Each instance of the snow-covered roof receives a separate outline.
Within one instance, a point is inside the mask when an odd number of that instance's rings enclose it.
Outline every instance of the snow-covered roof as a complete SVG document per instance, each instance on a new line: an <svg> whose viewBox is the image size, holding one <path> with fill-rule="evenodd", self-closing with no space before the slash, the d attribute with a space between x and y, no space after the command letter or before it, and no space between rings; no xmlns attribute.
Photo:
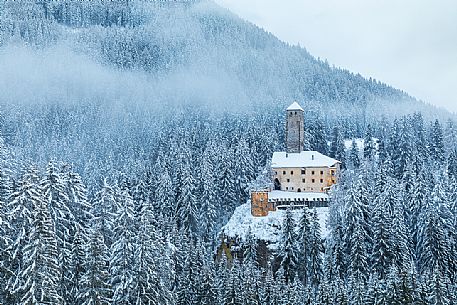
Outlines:
<svg viewBox="0 0 457 305"><path fill-rule="evenodd" d="M336 163L340 163L339 161L324 155L316 151L303 151L299 153L275 152L274 151L271 163L271 168L294 168L319 167L333 167Z"/></svg>
<svg viewBox="0 0 457 305"><path fill-rule="evenodd" d="M296 102L292 103L287 109L287 111L297 110L304 111L300 105Z"/></svg>
<svg viewBox="0 0 457 305"><path fill-rule="evenodd" d="M236 208L233 215L228 222L222 229L221 234L233 238L240 238L242 242L245 242L248 232L250 231L253 237L265 241L269 243L268 247L273 250L277 248L277 243L281 237L281 229L285 212L284 210L279 210L274 212L270 212L266 217L255 217L251 215L250 201ZM329 210L326 206L321 208L316 208L318 215L321 232L321 236L324 238L328 237L329 232L326 226ZM301 210L292 210L296 222L298 222L301 214Z"/></svg>
<svg viewBox="0 0 457 305"><path fill-rule="evenodd" d="M328 194L324 193L301 192L291 192L276 190L274 190L268 193L268 197L269 201L281 200L296 201L294 200L316 201L327 201L329 197Z"/></svg>

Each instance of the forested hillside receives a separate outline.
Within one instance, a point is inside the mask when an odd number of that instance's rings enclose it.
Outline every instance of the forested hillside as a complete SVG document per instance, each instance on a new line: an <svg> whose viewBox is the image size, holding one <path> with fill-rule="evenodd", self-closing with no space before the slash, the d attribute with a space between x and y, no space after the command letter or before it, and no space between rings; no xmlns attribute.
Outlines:
<svg viewBox="0 0 457 305"><path fill-rule="evenodd" d="M287 45L262 30L207 1L2 1L0 7L0 304L448 304L456 303L456 255L457 195L456 132L452 116L409 98L406 94L374 80L368 80L315 59L302 48ZM268 176L268 162L272 152L284 148L283 107L298 99L305 107L306 148L316 150L343 161L345 169L340 185L334 190L330 210L329 237L323 241L311 211L303 211L299 225L290 216L284 219L281 247L267 266L260 266L256 258L256 240L252 239L245 245L245 260L215 260L219 231L237 207L246 202L252 181ZM344 139L366 138L364 149L344 149Z"/></svg>

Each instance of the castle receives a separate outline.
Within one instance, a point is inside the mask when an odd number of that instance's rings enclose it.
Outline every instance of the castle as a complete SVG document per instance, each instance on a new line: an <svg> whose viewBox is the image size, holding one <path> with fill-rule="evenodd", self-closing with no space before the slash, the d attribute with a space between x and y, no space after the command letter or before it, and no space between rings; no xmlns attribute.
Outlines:
<svg viewBox="0 0 457 305"><path fill-rule="evenodd" d="M301 208L304 206L327 206L328 197L327 193L331 186L337 183L341 163L337 160L324 155L316 151L304 151L304 110L295 102L286 109L286 152L274 152L272 157L271 166L273 173L273 189L251 191L251 214L258 217L267 216L269 212L287 208Z"/></svg>

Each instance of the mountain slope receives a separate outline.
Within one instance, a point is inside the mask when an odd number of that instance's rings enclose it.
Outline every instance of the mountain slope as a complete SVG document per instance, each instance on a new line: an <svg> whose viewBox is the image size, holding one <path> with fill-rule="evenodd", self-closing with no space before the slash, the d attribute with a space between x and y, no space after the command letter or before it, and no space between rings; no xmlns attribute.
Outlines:
<svg viewBox="0 0 457 305"><path fill-rule="evenodd" d="M327 109L326 105L344 105L333 109L340 111L349 107L364 108L367 104L369 113L374 102L379 115L379 107L389 107L392 103L404 106L412 104L417 107L424 107L400 91L374 80L369 80L339 68L335 68L311 56L305 49L285 44L272 35L241 19L211 2L191 1L180 2L170 1L113 1L44 1L39 4L29 0L15 1L2 0L3 11L0 20L0 44L6 54L11 43L24 42L34 47L33 52L63 45L79 56L83 55L95 66L100 65L126 73L134 71L149 78L143 86L162 93L155 99L193 103L216 104L225 108L229 105L278 105L282 107L291 100L300 100L307 108ZM45 70L48 61L54 61L54 55L45 52L38 56L45 57L43 64ZM131 91L131 95L137 95L138 89L129 84L125 90ZM65 62L64 68L72 70L72 62ZM61 99L79 99L79 96L65 97ZM149 96L148 103L154 103Z"/></svg>

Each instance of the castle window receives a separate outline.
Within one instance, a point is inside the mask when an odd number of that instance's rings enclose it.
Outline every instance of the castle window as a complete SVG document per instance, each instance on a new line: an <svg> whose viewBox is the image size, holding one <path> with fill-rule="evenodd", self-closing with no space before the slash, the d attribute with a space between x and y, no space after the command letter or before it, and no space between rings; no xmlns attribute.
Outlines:
<svg viewBox="0 0 457 305"><path fill-rule="evenodd" d="M287 179L287 182L290 182L290 179Z"/></svg>
<svg viewBox="0 0 457 305"><path fill-rule="evenodd" d="M286 191L287 190L290 188L286 187Z"/></svg>
<svg viewBox="0 0 457 305"><path fill-rule="evenodd" d="M293 171L291 171L291 175L293 175Z"/></svg>
<svg viewBox="0 0 457 305"><path fill-rule="evenodd" d="M307 174L306 173L306 172L303 168L301 171L302 176L303 175Z"/></svg>
<svg viewBox="0 0 457 305"><path fill-rule="evenodd" d="M295 116L297 113L298 112L294 112Z"/></svg>
<svg viewBox="0 0 457 305"><path fill-rule="evenodd" d="M275 171L275 175L277 175L277 171Z"/></svg>
<svg viewBox="0 0 457 305"><path fill-rule="evenodd" d="M320 179L320 183L323 183L325 181L322 179Z"/></svg>
<svg viewBox="0 0 457 305"><path fill-rule="evenodd" d="M323 175L324 173L325 172L321 171L320 174Z"/></svg>
<svg viewBox="0 0 457 305"><path fill-rule="evenodd" d="M306 179L302 179L302 182L305 183L306 181Z"/></svg>
<svg viewBox="0 0 457 305"><path fill-rule="evenodd" d="M291 187L292 190L294 190L294 187Z"/></svg>
<svg viewBox="0 0 457 305"><path fill-rule="evenodd" d="M315 175L315 171L312 171L312 175Z"/></svg>
<svg viewBox="0 0 457 305"><path fill-rule="evenodd" d="M315 183L315 179L312 179L312 183Z"/></svg>
<svg viewBox="0 0 457 305"><path fill-rule="evenodd" d="M332 177L333 176L335 176L335 171L333 169L331 172Z"/></svg>
<svg viewBox="0 0 457 305"><path fill-rule="evenodd" d="M286 173L286 171L283 171L283 175L287 174Z"/></svg>

